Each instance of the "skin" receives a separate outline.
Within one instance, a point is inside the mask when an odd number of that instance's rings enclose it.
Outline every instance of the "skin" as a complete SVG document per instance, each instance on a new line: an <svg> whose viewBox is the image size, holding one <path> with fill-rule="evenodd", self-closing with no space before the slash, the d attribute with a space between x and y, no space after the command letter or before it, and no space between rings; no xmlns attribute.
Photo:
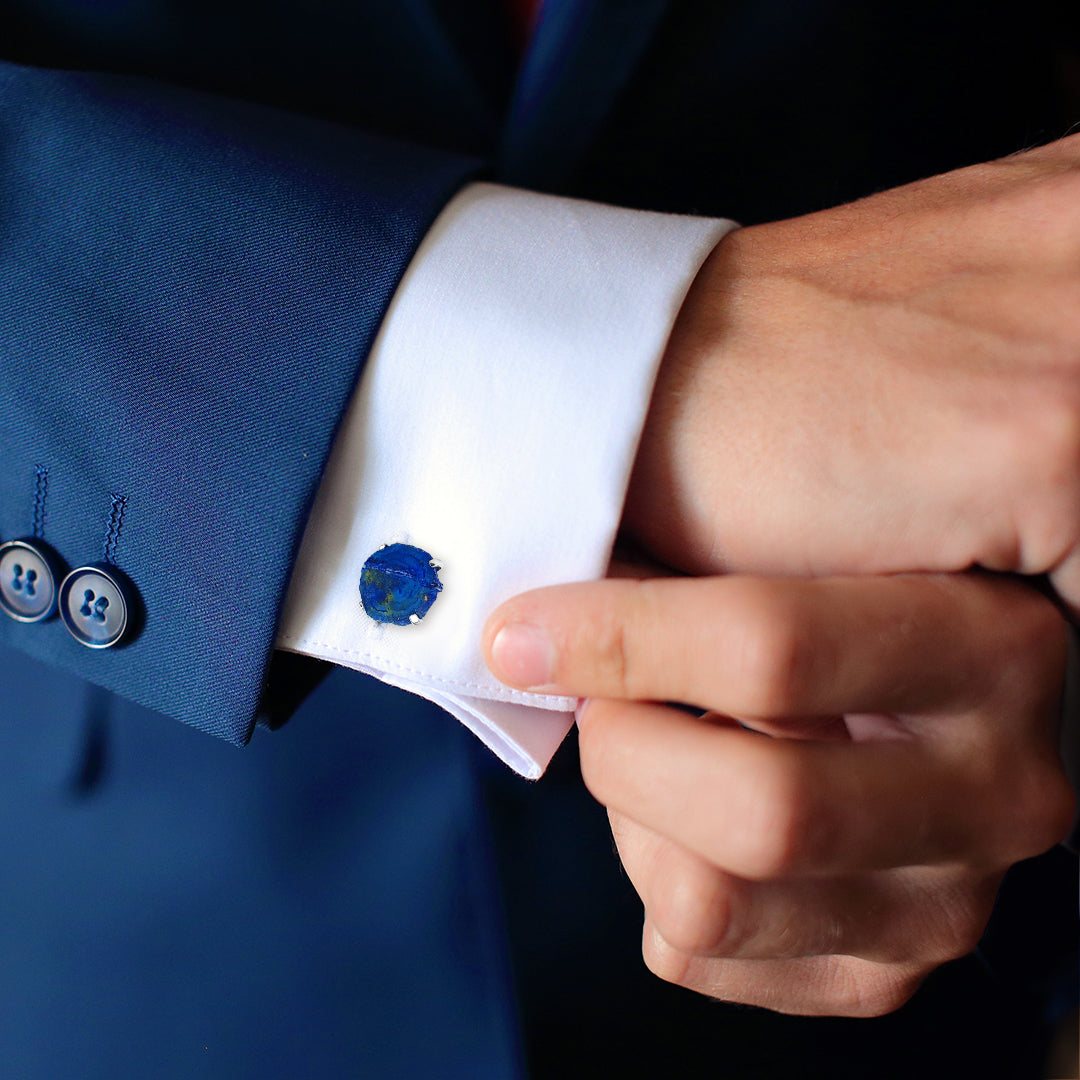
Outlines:
<svg viewBox="0 0 1080 1080"><path fill-rule="evenodd" d="M623 524L651 556L684 572L803 574L954 571L976 566L1025 574L1049 574L1063 600L1080 608L1080 141L1080 134L1027 153L939 176L806 217L736 231L723 240L703 266L681 311L663 363L631 483Z"/></svg>
<svg viewBox="0 0 1080 1080"><path fill-rule="evenodd" d="M658 975L709 994L790 1012L865 1015L898 1007L933 966L969 950L979 938L1004 868L1059 841L1068 825L1070 799L1049 723L1061 683L1062 620L1036 593L981 575L885 585L875 582L801 582L734 577L719 582L596 583L518 598L494 613L484 639L491 667L505 682L594 698L580 717L585 782L611 811L613 834L646 908L644 957ZM652 560L690 574L807 576L985 570L1047 576L1065 610L1080 614L1080 141L1077 135L1022 154L939 176L806 217L735 231L707 259L686 298L664 358L627 496L623 530ZM535 628L541 658L557 663L552 683L492 652L500 628ZM648 702L674 700L713 710L703 721ZM774 737L766 741L730 724L733 716Z"/></svg>
<svg viewBox="0 0 1080 1080"><path fill-rule="evenodd" d="M537 590L502 605L487 627L483 646L493 672L513 686L590 698L579 717L582 774L590 790L607 808L622 861L645 906L643 949L647 966L664 979L716 997L792 1013L864 1016L891 1011L908 999L931 969L974 948L1006 868L1059 842L1071 820L1073 800L1056 751L1057 695L1065 659L1064 624L1053 605L1030 589L991 576L795 579L749 577L610 581ZM680 700L709 710L701 717L655 703Z"/></svg>

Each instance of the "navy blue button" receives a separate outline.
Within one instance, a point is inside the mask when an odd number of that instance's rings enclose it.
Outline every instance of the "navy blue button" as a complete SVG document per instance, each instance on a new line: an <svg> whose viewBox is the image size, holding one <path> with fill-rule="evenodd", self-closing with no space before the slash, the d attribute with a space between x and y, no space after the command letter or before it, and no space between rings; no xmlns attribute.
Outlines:
<svg viewBox="0 0 1080 1080"><path fill-rule="evenodd" d="M359 586L364 610L373 620L403 626L419 622L430 609L442 587L437 571L440 567L428 552L410 545L395 543L381 548L369 557L363 567Z"/></svg>
<svg viewBox="0 0 1080 1080"><path fill-rule="evenodd" d="M73 569L65 578L60 588L59 603L60 615L66 627L75 639L87 647L100 649L117 645L124 637L129 628L132 607L129 597L130 587L123 575L107 564L94 564Z"/></svg>
<svg viewBox="0 0 1080 1080"><path fill-rule="evenodd" d="M62 566L57 556L42 542L30 539L8 541L0 546L0 606L11 617L19 621L31 623L43 621L55 614L57 606L57 583L62 575Z"/></svg>

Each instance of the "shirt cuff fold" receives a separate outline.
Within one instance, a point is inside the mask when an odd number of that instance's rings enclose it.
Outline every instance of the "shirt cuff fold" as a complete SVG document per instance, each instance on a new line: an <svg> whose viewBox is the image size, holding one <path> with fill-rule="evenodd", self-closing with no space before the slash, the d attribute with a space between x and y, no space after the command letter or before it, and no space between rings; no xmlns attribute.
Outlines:
<svg viewBox="0 0 1080 1080"><path fill-rule="evenodd" d="M501 759L524 776L539 777L573 721L574 699L527 694L502 685L486 670L480 651L481 627L497 605L526 589L604 576L659 363L686 292L705 258L733 222L635 211L476 183L453 199L424 239L392 301L337 439L304 535L279 627L278 646L356 668L437 702L473 730ZM437 564L441 590L420 621L401 626L375 621L364 612L359 589L364 562L380 548L397 543L419 548Z"/></svg>

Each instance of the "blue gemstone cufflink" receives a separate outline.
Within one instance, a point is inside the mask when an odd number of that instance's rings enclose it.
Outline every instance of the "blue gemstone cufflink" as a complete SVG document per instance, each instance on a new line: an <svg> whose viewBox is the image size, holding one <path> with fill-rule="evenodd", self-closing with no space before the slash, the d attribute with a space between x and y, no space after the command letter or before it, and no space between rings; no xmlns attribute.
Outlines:
<svg viewBox="0 0 1080 1080"><path fill-rule="evenodd" d="M364 611L375 621L402 626L418 623L428 612L443 587L438 576L439 565L428 552L407 544L396 543L385 545L369 557L362 568L359 588Z"/></svg>
<svg viewBox="0 0 1080 1080"><path fill-rule="evenodd" d="M36 538L10 541L0 545L0 607L6 614L20 622L33 623L47 620L56 613L58 584L63 575L63 568L60 558L46 545Z"/></svg>

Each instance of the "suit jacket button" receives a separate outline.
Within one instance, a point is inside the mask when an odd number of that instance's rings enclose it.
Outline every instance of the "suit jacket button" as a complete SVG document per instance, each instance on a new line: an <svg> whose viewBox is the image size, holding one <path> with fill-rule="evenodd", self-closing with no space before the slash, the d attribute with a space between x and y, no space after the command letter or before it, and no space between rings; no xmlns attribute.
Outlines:
<svg viewBox="0 0 1080 1080"><path fill-rule="evenodd" d="M30 623L43 621L55 614L57 607L57 583L62 575L62 568L59 558L44 544L36 539L12 540L0 546L0 605L7 614L18 621Z"/></svg>
<svg viewBox="0 0 1080 1080"><path fill-rule="evenodd" d="M131 588L125 576L108 564L93 564L74 569L65 578L60 588L59 599L60 614L65 626L75 639L87 647L100 649L118 645L129 630L132 611Z"/></svg>

